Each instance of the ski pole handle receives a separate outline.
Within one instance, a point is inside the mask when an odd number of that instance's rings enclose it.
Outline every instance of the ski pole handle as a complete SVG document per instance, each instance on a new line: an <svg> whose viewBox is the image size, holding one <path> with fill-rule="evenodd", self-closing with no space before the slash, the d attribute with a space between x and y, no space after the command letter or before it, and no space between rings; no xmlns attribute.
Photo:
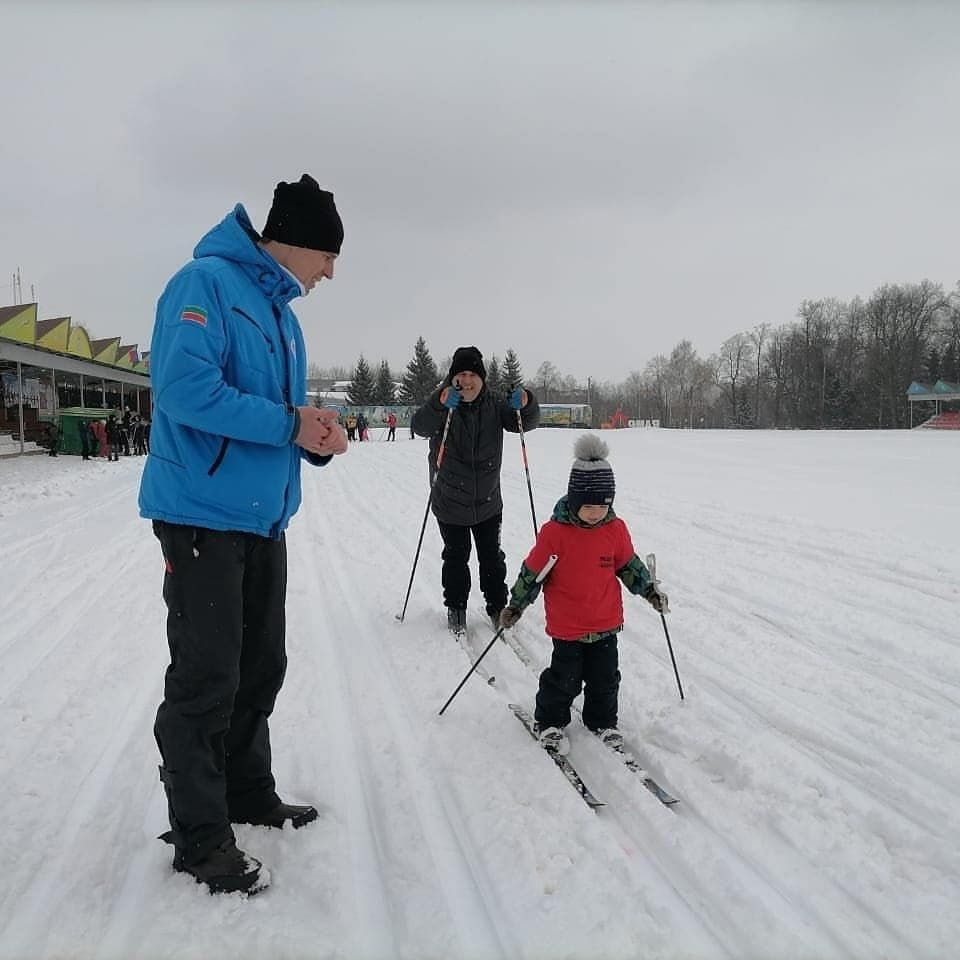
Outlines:
<svg viewBox="0 0 960 960"><path fill-rule="evenodd" d="M554 554L551 554L543 568L540 571L535 579L535 583L541 583L546 577L558 561L558 555Z"/></svg>
<svg viewBox="0 0 960 960"><path fill-rule="evenodd" d="M439 711L441 717L442 715L476 669L497 640L501 637L504 631L504 627L499 627L485 648ZM558 560L558 556L554 554L549 557L547 562L537 576L535 582L540 583L544 580Z"/></svg>

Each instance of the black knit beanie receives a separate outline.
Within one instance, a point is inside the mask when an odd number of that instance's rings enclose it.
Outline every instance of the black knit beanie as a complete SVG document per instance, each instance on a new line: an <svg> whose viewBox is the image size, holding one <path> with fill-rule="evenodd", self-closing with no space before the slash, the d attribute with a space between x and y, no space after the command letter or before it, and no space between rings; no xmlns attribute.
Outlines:
<svg viewBox="0 0 960 960"><path fill-rule="evenodd" d="M456 349L451 364L448 375L448 379L451 383L456 374L467 371L477 374L481 379L486 380L486 373L482 355L478 348L474 346L464 346Z"/></svg>
<svg viewBox="0 0 960 960"><path fill-rule="evenodd" d="M320 188L317 182L308 174L303 174L297 183L279 182L275 189L273 202L261 236L265 239L272 240L294 246L339 254L344 236L342 221L335 207L333 194Z"/></svg>
<svg viewBox="0 0 960 960"><path fill-rule="evenodd" d="M575 514L582 505L612 505L615 494L615 481L613 471L605 458L608 452L607 444L594 433L586 433L577 439L574 450L576 458L571 469L568 485L567 500L571 511Z"/></svg>

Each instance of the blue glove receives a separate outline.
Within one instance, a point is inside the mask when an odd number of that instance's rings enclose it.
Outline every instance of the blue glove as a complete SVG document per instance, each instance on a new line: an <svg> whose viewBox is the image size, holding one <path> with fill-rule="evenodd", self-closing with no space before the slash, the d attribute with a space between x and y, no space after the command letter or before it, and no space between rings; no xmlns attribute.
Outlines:
<svg viewBox="0 0 960 960"><path fill-rule="evenodd" d="M461 395L458 389L452 386L450 386L444 390L446 395L441 401L443 406L449 410L453 410L461 403Z"/></svg>
<svg viewBox="0 0 960 960"><path fill-rule="evenodd" d="M511 408L518 411L522 408L523 392L522 388L518 386L513 389L508 396L508 403Z"/></svg>

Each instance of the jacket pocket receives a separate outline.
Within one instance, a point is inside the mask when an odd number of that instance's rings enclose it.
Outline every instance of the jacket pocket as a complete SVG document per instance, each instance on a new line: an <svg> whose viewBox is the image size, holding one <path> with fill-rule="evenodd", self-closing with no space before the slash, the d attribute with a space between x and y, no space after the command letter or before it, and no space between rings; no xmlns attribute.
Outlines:
<svg viewBox="0 0 960 960"><path fill-rule="evenodd" d="M207 471L207 475L212 477L220 467L224 458L231 439L228 437L223 437L217 456Z"/></svg>

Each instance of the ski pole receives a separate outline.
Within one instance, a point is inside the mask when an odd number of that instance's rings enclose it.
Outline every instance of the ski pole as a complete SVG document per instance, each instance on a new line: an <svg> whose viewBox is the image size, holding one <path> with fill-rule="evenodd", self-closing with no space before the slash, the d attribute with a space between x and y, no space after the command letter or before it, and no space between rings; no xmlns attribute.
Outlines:
<svg viewBox="0 0 960 960"><path fill-rule="evenodd" d="M678 687L680 699L685 700L684 695L673 650L671 641L663 609L660 609L660 615L676 680ZM656 577L656 559L655 554L648 554L646 558L646 564L650 572L655 584L659 582Z"/></svg>
<svg viewBox="0 0 960 960"><path fill-rule="evenodd" d="M660 615L675 675L678 687L680 699L685 700L684 695L673 650L667 625L663 611L661 609Z"/></svg>
<svg viewBox="0 0 960 960"><path fill-rule="evenodd" d="M439 711L439 715L442 715L492 647L497 639L501 637L505 628L500 626L485 648ZM558 560L557 555L552 554L542 569L537 575L535 583L539 584L544 580Z"/></svg>
<svg viewBox="0 0 960 960"><path fill-rule="evenodd" d="M538 526L535 513L533 494L528 462L521 412L518 408L516 412L522 455L522 460L525 472L532 517L534 538L536 538L538 533Z"/></svg>
<svg viewBox="0 0 960 960"><path fill-rule="evenodd" d="M431 481L424 515L415 556L403 606L401 613L396 615L397 619L402 623L404 619L411 591L428 517L433 488L436 483L444 456L446 442L454 409L452 407L448 412L444 427L438 452L436 464Z"/></svg>

